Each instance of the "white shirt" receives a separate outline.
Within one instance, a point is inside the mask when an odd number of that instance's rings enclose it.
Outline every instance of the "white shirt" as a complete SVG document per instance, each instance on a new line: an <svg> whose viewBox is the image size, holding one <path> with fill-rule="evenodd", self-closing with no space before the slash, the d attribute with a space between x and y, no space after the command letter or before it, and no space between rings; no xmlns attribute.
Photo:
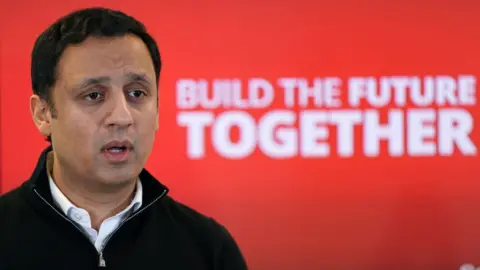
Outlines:
<svg viewBox="0 0 480 270"><path fill-rule="evenodd" d="M74 222L79 225L84 229L84 232L89 238L99 252L100 252L103 247L105 241L111 233L113 233L120 223L130 216L130 215L141 207L143 194L141 181L137 179L136 193L132 201L129 206L115 216L106 219L101 225L98 232L92 228L90 215L87 211L72 204L60 190L56 185L49 173L49 180L52 197L57 206Z"/></svg>

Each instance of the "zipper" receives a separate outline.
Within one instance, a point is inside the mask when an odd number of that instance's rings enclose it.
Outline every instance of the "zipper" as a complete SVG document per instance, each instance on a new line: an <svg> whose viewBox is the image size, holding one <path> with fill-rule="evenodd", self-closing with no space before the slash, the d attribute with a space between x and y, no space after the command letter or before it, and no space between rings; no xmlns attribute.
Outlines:
<svg viewBox="0 0 480 270"><path fill-rule="evenodd" d="M97 266L102 267L106 267L106 263L104 258L103 255L103 251L100 251L99 254L99 265Z"/></svg>
<svg viewBox="0 0 480 270"><path fill-rule="evenodd" d="M165 195L167 191L165 188L161 195L139 211L136 212L132 215L120 223L118 227L107 237L99 252L98 251L99 259L98 266L104 268L102 267L106 267L106 262L103 255L103 252L107 244L112 237L125 223L133 218L143 211L148 208ZM36 189L34 189L34 191L40 199L41 199L49 206L58 214L64 219L71 223L74 227L78 229L84 237L88 239L89 243L91 243L91 239L87 237L82 228L81 228L71 220L66 217L62 214L53 206L46 200L42 197ZM96 250L95 246L92 243L92 245L95 249Z"/></svg>
<svg viewBox="0 0 480 270"><path fill-rule="evenodd" d="M106 246L114 234L127 222L148 208L165 195L167 191L165 188L161 195L147 205L143 208L133 214L129 217L122 221L119 225L105 240L100 250L99 266L102 267L106 267L106 262L103 257L103 252Z"/></svg>

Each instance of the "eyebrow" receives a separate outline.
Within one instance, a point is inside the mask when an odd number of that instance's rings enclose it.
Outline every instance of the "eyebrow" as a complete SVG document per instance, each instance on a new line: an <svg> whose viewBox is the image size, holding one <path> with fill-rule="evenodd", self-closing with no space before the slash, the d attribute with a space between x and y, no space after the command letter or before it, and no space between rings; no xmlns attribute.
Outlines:
<svg viewBox="0 0 480 270"><path fill-rule="evenodd" d="M91 85L105 84L111 81L111 78L107 76L99 76L101 77L97 77L85 78L75 85L75 88L83 88L87 87ZM146 74L142 73L129 72L124 76L127 78L128 82L144 82L150 84L152 84L151 80L150 80Z"/></svg>
<svg viewBox="0 0 480 270"><path fill-rule="evenodd" d="M76 87L74 88L83 88L92 85L99 84L103 84L110 81L111 79L107 76L100 76L102 77L97 77L87 78L82 80L74 86Z"/></svg>
<svg viewBox="0 0 480 270"><path fill-rule="evenodd" d="M130 72L126 74L126 76L130 82L139 82L137 81L144 82L150 84L152 84L151 80L148 77L145 73L138 73Z"/></svg>

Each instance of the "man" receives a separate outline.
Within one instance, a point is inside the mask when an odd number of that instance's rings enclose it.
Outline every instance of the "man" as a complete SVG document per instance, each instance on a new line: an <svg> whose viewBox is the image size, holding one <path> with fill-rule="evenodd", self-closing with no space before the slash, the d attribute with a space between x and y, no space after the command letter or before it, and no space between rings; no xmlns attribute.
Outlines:
<svg viewBox="0 0 480 270"><path fill-rule="evenodd" d="M74 12L58 20L38 37L32 52L31 76L34 93L30 100L31 115L38 130L51 141L51 146L43 151L30 178L18 188L0 197L0 269L93 269L97 267L115 269L247 269L245 261L234 239L222 225L169 197L168 190L143 168L152 149L158 125L158 83L161 66L161 60L157 45L141 23L122 12L101 8L90 8Z"/></svg>

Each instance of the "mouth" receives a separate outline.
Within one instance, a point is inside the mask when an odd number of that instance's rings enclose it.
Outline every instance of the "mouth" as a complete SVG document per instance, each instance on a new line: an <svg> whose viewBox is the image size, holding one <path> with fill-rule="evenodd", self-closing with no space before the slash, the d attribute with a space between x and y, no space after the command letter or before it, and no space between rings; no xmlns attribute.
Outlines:
<svg viewBox="0 0 480 270"><path fill-rule="evenodd" d="M128 147L122 146L118 147L112 147L104 149L104 151L106 151L112 153L119 153L124 152L128 149L126 148Z"/></svg>
<svg viewBox="0 0 480 270"><path fill-rule="evenodd" d="M132 143L130 141L126 140L121 141L117 140L116 140L108 142L106 145L105 144L102 148L102 150L115 151L125 150L132 149L133 147Z"/></svg>
<svg viewBox="0 0 480 270"><path fill-rule="evenodd" d="M124 141L112 141L107 144L103 147L102 146L102 151L105 155L110 161L115 162L123 161L127 159L128 159L128 155L133 148L133 146L131 142L126 140Z"/></svg>

